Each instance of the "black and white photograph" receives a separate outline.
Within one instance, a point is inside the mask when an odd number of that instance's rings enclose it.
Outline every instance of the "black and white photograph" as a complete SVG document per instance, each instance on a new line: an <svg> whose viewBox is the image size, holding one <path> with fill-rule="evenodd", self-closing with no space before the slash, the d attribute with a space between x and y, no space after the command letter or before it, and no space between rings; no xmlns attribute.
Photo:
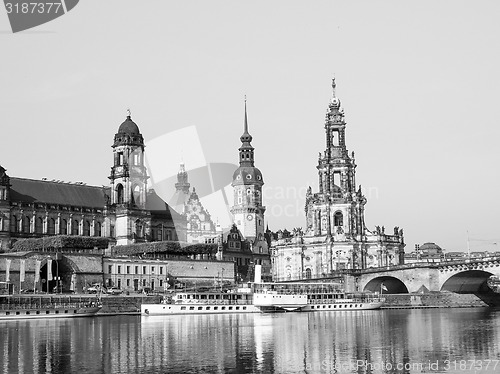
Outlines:
<svg viewBox="0 0 500 374"><path fill-rule="evenodd" d="M0 16L0 373L270 373L285 374L500 373L500 104L500 5L497 1L239 0L3 0Z"/></svg>

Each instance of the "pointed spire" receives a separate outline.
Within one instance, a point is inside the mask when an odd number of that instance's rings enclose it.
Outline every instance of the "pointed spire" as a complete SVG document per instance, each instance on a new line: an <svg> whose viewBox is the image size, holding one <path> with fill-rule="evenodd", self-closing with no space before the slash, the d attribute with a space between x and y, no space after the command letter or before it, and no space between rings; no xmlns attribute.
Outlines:
<svg viewBox="0 0 500 374"><path fill-rule="evenodd" d="M245 96L245 100L244 98L245 106L245 111L244 128L244 133L248 133L248 129L247 112L247 103L246 94Z"/></svg>
<svg viewBox="0 0 500 374"><path fill-rule="evenodd" d="M340 108L340 101L336 96L336 83L335 76L332 80L332 97L330 101L330 104L333 104L335 107ZM327 111L327 117L330 110L332 106L330 105L329 109Z"/></svg>
<svg viewBox="0 0 500 374"><path fill-rule="evenodd" d="M245 96L245 105L244 124L244 132L240 139L242 143L250 143L252 140L252 136L249 134L248 129L247 109L247 105L246 94Z"/></svg>

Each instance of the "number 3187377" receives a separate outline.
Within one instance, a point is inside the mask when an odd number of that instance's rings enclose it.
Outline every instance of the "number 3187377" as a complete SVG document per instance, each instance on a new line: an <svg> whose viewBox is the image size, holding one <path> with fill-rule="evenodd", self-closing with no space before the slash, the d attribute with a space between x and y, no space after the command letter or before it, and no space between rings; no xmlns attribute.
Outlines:
<svg viewBox="0 0 500 374"><path fill-rule="evenodd" d="M18 13L27 14L29 13L33 14L40 13L38 14L47 13L59 13L59 11L63 11L61 3L30 2L24 3L7 3L5 4L8 14L15 13L20 14Z"/></svg>

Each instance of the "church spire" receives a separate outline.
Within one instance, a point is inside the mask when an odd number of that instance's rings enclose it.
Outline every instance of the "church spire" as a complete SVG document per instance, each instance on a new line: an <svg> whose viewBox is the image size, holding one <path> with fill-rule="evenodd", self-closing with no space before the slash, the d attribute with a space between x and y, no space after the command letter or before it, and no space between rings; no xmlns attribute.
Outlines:
<svg viewBox="0 0 500 374"><path fill-rule="evenodd" d="M240 139L242 143L250 143L252 140L253 139L251 135L249 134L248 129L247 109L247 104L246 95L245 97L245 101L244 120L244 132Z"/></svg>
<svg viewBox="0 0 500 374"><path fill-rule="evenodd" d="M245 102L244 125L244 131L240 139L242 143L241 147L239 148L240 158L240 166L249 166L254 167L254 149L251 144L252 138L248 131L247 105L246 100L246 95L245 97Z"/></svg>

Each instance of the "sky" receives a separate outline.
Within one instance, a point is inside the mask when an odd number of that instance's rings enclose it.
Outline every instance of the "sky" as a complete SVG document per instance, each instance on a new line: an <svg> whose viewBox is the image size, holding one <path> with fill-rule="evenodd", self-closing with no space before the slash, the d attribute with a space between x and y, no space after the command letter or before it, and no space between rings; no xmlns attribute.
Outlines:
<svg viewBox="0 0 500 374"><path fill-rule="evenodd" d="M256 165L263 173L266 220L272 230L305 226L304 197L308 185L318 191L317 156L325 150L324 119L331 93L331 78L336 78L338 95L346 112L346 147L356 155L356 178L367 198L365 221L369 229L384 225L390 233L395 225L404 229L407 253L418 243L435 242L447 251L467 251L467 237L471 251L497 250L500 206L499 142L500 32L500 4L496 1L249 1L83 0L66 15L30 30L12 34L6 12L0 10L0 106L1 130L0 163L11 177L85 182L90 185L108 185L114 135L130 110L146 141L146 154L162 178L174 175L182 159L188 171L204 164L237 164L243 124L245 94L247 98L249 130L253 137ZM192 134L193 143L178 141L178 134Z"/></svg>

